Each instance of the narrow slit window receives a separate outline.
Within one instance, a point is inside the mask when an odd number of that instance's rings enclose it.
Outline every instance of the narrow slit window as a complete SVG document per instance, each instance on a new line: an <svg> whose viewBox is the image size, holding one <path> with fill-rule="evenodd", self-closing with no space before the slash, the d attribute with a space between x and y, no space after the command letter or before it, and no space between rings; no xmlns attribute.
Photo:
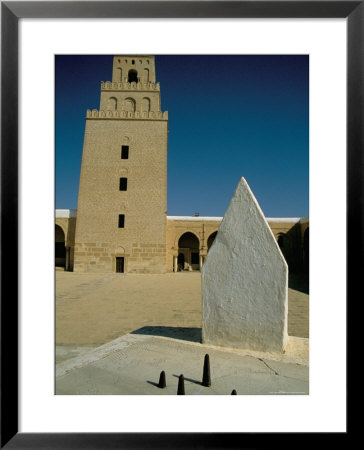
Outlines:
<svg viewBox="0 0 364 450"><path fill-rule="evenodd" d="M120 185L119 187L120 191L127 191L127 178L120 178Z"/></svg>
<svg viewBox="0 0 364 450"><path fill-rule="evenodd" d="M119 214L119 218L118 225L119 228L124 228L125 224L125 215L123 214Z"/></svg>
<svg viewBox="0 0 364 450"><path fill-rule="evenodd" d="M123 145L121 148L121 159L128 159L129 155L129 146Z"/></svg>

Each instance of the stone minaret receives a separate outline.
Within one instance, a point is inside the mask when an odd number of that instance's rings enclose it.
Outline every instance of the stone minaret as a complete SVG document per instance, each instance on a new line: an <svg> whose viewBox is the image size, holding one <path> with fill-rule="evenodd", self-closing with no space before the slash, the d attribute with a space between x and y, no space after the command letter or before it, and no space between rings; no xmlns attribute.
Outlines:
<svg viewBox="0 0 364 450"><path fill-rule="evenodd" d="M161 113L160 86L155 80L155 56L128 56L114 56L113 63L112 82L101 82L100 110L87 110L79 191L76 230L74 271L153 273L163 273L166 269L166 197L168 113Z"/></svg>

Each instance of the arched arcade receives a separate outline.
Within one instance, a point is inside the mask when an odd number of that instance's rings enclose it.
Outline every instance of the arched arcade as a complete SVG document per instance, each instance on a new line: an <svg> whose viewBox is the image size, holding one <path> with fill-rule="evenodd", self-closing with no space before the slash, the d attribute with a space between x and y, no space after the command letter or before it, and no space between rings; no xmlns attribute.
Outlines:
<svg viewBox="0 0 364 450"><path fill-rule="evenodd" d="M178 241L177 271L187 270L189 271L196 270L200 270L200 262L199 258L200 250L200 244L199 239L194 233L190 232L184 232Z"/></svg>

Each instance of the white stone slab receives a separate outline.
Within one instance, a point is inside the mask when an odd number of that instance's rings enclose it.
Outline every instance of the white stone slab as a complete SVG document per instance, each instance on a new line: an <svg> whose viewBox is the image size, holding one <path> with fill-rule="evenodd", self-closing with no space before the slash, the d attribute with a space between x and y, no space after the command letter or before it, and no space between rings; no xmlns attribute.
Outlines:
<svg viewBox="0 0 364 450"><path fill-rule="evenodd" d="M243 348L261 351L283 352L287 338L288 296L288 267L264 215L246 181L243 177L238 184L218 231L216 238L208 253L202 272L202 335L203 343L227 347Z"/></svg>

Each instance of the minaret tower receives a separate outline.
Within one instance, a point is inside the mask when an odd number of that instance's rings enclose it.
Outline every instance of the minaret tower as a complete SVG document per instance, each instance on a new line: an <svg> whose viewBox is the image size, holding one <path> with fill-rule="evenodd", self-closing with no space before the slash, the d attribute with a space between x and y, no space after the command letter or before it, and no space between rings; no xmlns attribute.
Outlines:
<svg viewBox="0 0 364 450"><path fill-rule="evenodd" d="M74 271L138 273L162 273L166 271L166 197L168 112L161 113L160 86L156 81L154 56L118 56L113 57L112 82L101 82L100 110L87 110L78 201L75 244Z"/></svg>

